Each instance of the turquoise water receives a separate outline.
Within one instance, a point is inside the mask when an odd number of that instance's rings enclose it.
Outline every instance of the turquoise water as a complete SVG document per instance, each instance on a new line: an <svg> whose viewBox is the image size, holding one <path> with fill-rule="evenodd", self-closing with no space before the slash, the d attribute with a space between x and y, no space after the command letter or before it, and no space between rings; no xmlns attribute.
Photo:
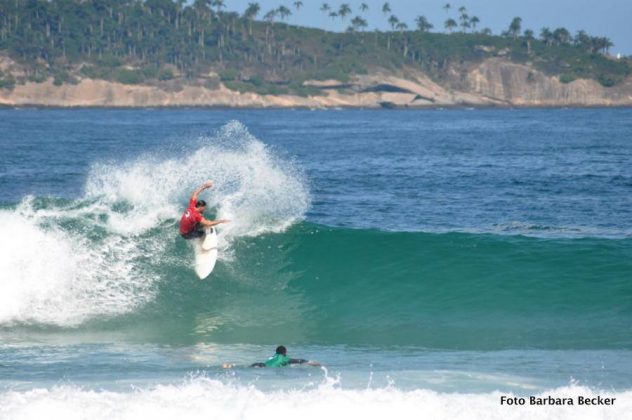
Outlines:
<svg viewBox="0 0 632 420"><path fill-rule="evenodd" d="M37 418L52 403L59 417L126 418L161 407L172 417L199 418L203 412L227 418L266 417L265 406L277 414L303 415L292 402L298 397L312 405L314 416L363 407L367 419L378 415L377 401L406 419L425 413L440 418L455 418L445 407L472 411L472 418L484 418L491 411L506 419L529 412L498 412L498 393L517 395L615 394L621 402L594 416L619 418L631 405L632 319L632 110L620 109L364 111L104 110L4 110L0 110L0 339L0 418ZM217 186L204 195L215 216L233 220L219 231L220 259L211 277L201 282L194 276L191 246L177 236L177 221L191 191L209 177ZM265 360L279 343L287 345L291 356L316 360L325 366L267 370L249 369L249 363ZM537 413L544 418L574 418L587 412L563 409ZM236 363L235 369L221 369L224 362Z"/></svg>

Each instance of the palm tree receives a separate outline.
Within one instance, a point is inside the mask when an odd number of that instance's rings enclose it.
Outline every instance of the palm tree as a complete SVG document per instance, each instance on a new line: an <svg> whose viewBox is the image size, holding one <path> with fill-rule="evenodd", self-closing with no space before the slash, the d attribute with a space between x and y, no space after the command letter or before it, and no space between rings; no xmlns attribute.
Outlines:
<svg viewBox="0 0 632 420"><path fill-rule="evenodd" d="M574 39L574 45L591 52L591 37L583 30L579 30L576 35Z"/></svg>
<svg viewBox="0 0 632 420"><path fill-rule="evenodd" d="M198 45L203 48L203 55L205 52L205 27L204 23L206 20L206 16L211 16L211 11L210 7L214 4L209 0L194 0L193 7L195 11L197 23L196 24L198 32Z"/></svg>
<svg viewBox="0 0 632 420"><path fill-rule="evenodd" d="M446 3L443 7L444 11L445 9L446 14L448 14L450 9L451 9L451 7L450 3Z"/></svg>
<svg viewBox="0 0 632 420"><path fill-rule="evenodd" d="M361 3L360 6L360 11L363 13L367 11L368 11L369 7L366 3Z"/></svg>
<svg viewBox="0 0 632 420"><path fill-rule="evenodd" d="M382 7L382 13L385 15L389 15L387 14L391 13L391 8L389 3L387 2L385 2Z"/></svg>
<svg viewBox="0 0 632 420"><path fill-rule="evenodd" d="M469 16L466 11L467 10L465 6L461 6L458 10L459 14L459 21L461 22L460 25L462 28L462 32L466 32L466 29L470 26L469 23Z"/></svg>
<svg viewBox="0 0 632 420"><path fill-rule="evenodd" d="M609 49L615 45L613 43L609 38L605 37L599 37L600 43L602 49L604 54L608 54L609 53Z"/></svg>
<svg viewBox="0 0 632 420"><path fill-rule="evenodd" d="M299 11L302 6L303 6L303 2L299 0L298 1L294 1L293 4L297 11Z"/></svg>
<svg viewBox="0 0 632 420"><path fill-rule="evenodd" d="M399 20L395 15L391 15L388 20L388 22L390 25L392 30L395 30L395 28L399 22Z"/></svg>
<svg viewBox="0 0 632 420"><path fill-rule="evenodd" d="M471 27L470 26L470 19L468 14L467 13L463 13L459 16L459 20L461 21L460 25L462 29L462 32L466 32L467 28Z"/></svg>
<svg viewBox="0 0 632 420"><path fill-rule="evenodd" d="M388 24L389 23L391 27L391 31L393 31L398 23L399 23L399 19L395 16L391 15L388 20ZM390 51L391 41L391 32L388 32L387 41L387 51ZM385 3L385 7L387 4L389 3Z"/></svg>
<svg viewBox="0 0 632 420"><path fill-rule="evenodd" d="M343 22L344 22L346 16L352 12L351 8L350 8L349 4L345 3L342 3L338 11L338 14Z"/></svg>
<svg viewBox="0 0 632 420"><path fill-rule="evenodd" d="M521 25L522 19L519 17L514 17L512 21L509 26L508 33L514 37L515 38L517 38L521 30Z"/></svg>
<svg viewBox="0 0 632 420"><path fill-rule="evenodd" d="M184 4L185 4L185 0L177 0L176 4L175 5L175 9L176 15L174 25L175 23L175 29L178 30L180 25L181 16ZM112 10L111 7L110 10Z"/></svg>
<svg viewBox="0 0 632 420"><path fill-rule="evenodd" d="M605 54L608 52L609 48L613 46L612 42L608 38L604 37L593 37L589 36L583 31L579 31L576 37L575 43L588 51L593 54L601 52Z"/></svg>
<svg viewBox="0 0 632 420"><path fill-rule="evenodd" d="M248 7L245 11L243 16L249 23L249 35L252 36L252 22L260 11L260 7L258 3L249 3Z"/></svg>
<svg viewBox="0 0 632 420"><path fill-rule="evenodd" d="M545 45L550 46L552 43L553 39L553 35L551 31L548 27L543 27L540 33L540 37L545 44Z"/></svg>
<svg viewBox="0 0 632 420"><path fill-rule="evenodd" d="M206 14L214 4L211 0L194 0L193 5L194 10L198 13L202 14Z"/></svg>
<svg viewBox="0 0 632 420"><path fill-rule="evenodd" d="M433 26L430 22L429 22L425 16L421 15L415 19L415 21L417 25L417 29L421 32L427 32L434 27Z"/></svg>
<svg viewBox="0 0 632 420"><path fill-rule="evenodd" d="M276 17L279 9L273 9L269 11L264 15L264 20L267 22L265 34L265 41L267 46L268 54L272 55L272 43L270 35L270 29L274 24L274 20Z"/></svg>
<svg viewBox="0 0 632 420"><path fill-rule="evenodd" d="M320 11L324 13L330 12L331 8L328 3L323 3L320 8Z"/></svg>
<svg viewBox="0 0 632 420"><path fill-rule="evenodd" d="M531 52L531 42L535 39L534 37L534 33L532 30L528 29L524 31L524 36L527 47L527 51L529 55Z"/></svg>
<svg viewBox="0 0 632 420"><path fill-rule="evenodd" d="M470 18L470 23L472 27L474 32L476 32L476 28L478 24L479 22L480 24L480 19L476 16L474 16Z"/></svg>
<svg viewBox="0 0 632 420"><path fill-rule="evenodd" d="M264 20L270 24L273 24L278 12L277 8L272 10L268 11L264 16Z"/></svg>
<svg viewBox="0 0 632 420"><path fill-rule="evenodd" d="M364 30L368 25L366 19L365 19L360 16L357 16L351 20L352 29L355 30Z"/></svg>
<svg viewBox="0 0 632 420"><path fill-rule="evenodd" d="M281 20L285 20L286 18L292 14L291 10L286 7L282 5L277 10L277 11L280 16Z"/></svg>
<svg viewBox="0 0 632 420"><path fill-rule="evenodd" d="M449 18L444 23L444 28L450 32L451 33L454 28L458 26L457 22L453 19Z"/></svg>
<svg viewBox="0 0 632 420"><path fill-rule="evenodd" d="M226 7L224 0L212 0L211 2L212 6L217 8L217 14L219 15L221 11L221 9Z"/></svg>
<svg viewBox="0 0 632 420"><path fill-rule="evenodd" d="M408 29L408 25L404 22L398 22L396 26L396 29L400 31L401 36L402 36L404 41L404 45L403 56L407 58L408 50L408 37L403 33Z"/></svg>
<svg viewBox="0 0 632 420"><path fill-rule="evenodd" d="M563 28L558 28L553 31L553 40L559 45L564 45L569 43L571 38L571 36L567 29Z"/></svg>

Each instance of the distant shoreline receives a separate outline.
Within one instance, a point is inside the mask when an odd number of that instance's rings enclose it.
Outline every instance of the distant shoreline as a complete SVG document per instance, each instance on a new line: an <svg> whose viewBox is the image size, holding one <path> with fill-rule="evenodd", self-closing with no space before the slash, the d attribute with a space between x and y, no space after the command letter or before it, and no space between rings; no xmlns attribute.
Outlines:
<svg viewBox="0 0 632 420"><path fill-rule="evenodd" d="M83 78L72 84L55 84L51 78L39 83L32 82L16 85L11 89L0 89L0 105L12 107L95 108L167 108L190 107L238 109L409 109L454 108L546 108L567 107L580 108L603 107L632 107L632 75L615 87L605 87L593 80L579 79L565 83L555 76L549 76L530 67L500 59L489 59L469 68L468 72L457 80L449 79L438 81L431 79L425 73L408 68L401 72L376 69L370 73L351 76L345 83L332 79L326 81L306 80L304 86L319 86L315 95L271 94L232 90L220 83L216 88L211 89L195 81L179 81L176 88L171 84L126 84L99 79Z"/></svg>
<svg viewBox="0 0 632 420"><path fill-rule="evenodd" d="M91 105L87 106L75 105L62 106L58 105L24 104L16 105L0 104L0 110L25 110L29 109L44 110L164 110L179 110L192 109L225 111L234 110L251 110L255 111L266 110L285 110L334 111L338 110L353 111L442 111L469 110L467 109L479 110L546 109L632 109L632 104L626 105L517 105L513 106L505 105L449 105L438 107L426 106L386 108L382 107L349 106L327 107L313 108L302 106L272 107L205 105L176 105L142 106L117 106L109 105L99 106Z"/></svg>

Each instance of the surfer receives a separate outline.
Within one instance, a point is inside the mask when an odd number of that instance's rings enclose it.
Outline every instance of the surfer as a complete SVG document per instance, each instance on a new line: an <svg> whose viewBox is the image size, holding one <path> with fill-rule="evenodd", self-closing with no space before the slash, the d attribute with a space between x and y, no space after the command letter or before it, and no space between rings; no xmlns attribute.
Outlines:
<svg viewBox="0 0 632 420"><path fill-rule="evenodd" d="M250 367L258 368L273 367L282 367L287 366L293 364L306 364L310 366L321 366L319 362L311 361L304 359L294 359L287 356L287 351L285 346L281 345L276 348L275 355L271 356L267 361L263 362L259 362L251 364ZM227 369L235 367L235 365L230 363L223 364L223 368Z"/></svg>
<svg viewBox="0 0 632 420"><path fill-rule="evenodd" d="M203 200L198 200L198 197L201 192L213 186L213 182L209 180L194 191L189 201L188 207L182 215L179 226L180 235L185 239L190 239L202 237L205 235L204 228L214 226L220 224L230 222L224 219L211 221L204 218L202 214L206 208L206 202Z"/></svg>

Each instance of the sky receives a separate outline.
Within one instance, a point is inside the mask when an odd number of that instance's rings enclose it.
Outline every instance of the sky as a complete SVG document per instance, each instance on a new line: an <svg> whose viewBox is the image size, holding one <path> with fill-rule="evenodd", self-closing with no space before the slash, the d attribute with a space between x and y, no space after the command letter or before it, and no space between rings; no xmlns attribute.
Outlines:
<svg viewBox="0 0 632 420"><path fill-rule="evenodd" d="M553 29L563 26L573 34L580 30L585 30L590 36L606 36L616 45L610 50L611 54L632 55L632 0L461 0L457 1L441 0L389 0L392 13L412 29L416 27L415 18L419 15L424 15L434 26L433 32L443 31L443 22L449 17L458 21L458 9L462 6L466 7L469 16L476 16L480 19L479 28L489 27L495 35L507 29L513 17L522 17L522 29L532 29L538 36L542 27ZM341 31L347 28L351 19L360 13L359 6L363 1L369 6L369 10L363 14L369 25L367 30L379 29L383 30L390 29L386 18L381 10L385 0L303 0L303 6L298 12L293 5L294 0L225 0L228 10L242 13L250 2L258 2L261 7L260 19L268 11L283 4L293 12L286 22L304 26L316 27L334 31ZM343 21L339 18L334 20L319 10L321 5L326 2L335 10L343 3L348 3L354 12ZM452 6L448 13L442 7L448 2Z"/></svg>

